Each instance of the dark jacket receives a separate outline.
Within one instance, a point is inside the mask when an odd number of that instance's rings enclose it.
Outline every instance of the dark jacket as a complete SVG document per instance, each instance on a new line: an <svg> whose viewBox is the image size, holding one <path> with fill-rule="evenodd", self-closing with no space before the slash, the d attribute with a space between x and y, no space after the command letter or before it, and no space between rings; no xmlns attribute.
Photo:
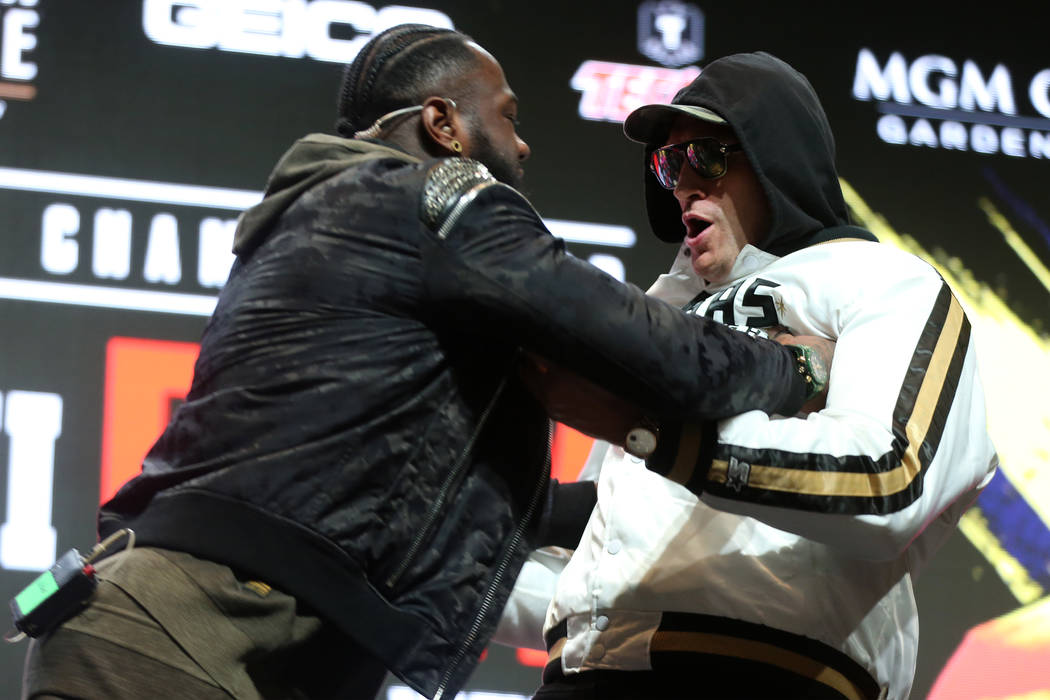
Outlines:
<svg viewBox="0 0 1050 700"><path fill-rule="evenodd" d="M801 403L803 388L792 372L793 354L781 347L684 314L566 254L563 242L551 236L527 201L509 187L486 181L442 238L421 217L421 192L442 161L423 162L381 144L314 135L299 141L274 169L264 201L244 215L234 244L238 258L205 333L190 392L135 477L100 512L100 533L131 526L142 543L180 550L232 566L294 595L380 657L393 672L425 695L451 696L468 677L487 642L525 555L535 546L548 493L549 420L516 377L519 348L530 349L625 395L659 421L663 415L714 418L753 408L792 413ZM747 391L729 378L755 377Z"/></svg>

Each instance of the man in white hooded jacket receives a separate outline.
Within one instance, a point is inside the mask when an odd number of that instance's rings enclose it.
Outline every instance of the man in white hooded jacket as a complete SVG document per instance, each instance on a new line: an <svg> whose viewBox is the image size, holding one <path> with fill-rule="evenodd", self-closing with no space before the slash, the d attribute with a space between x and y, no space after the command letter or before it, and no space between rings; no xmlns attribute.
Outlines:
<svg viewBox="0 0 1050 700"><path fill-rule="evenodd" d="M825 405L792 417L753 411L718 422L659 434L631 454L599 441L581 478L597 479L598 501L576 551L538 551L522 572L496 640L527 646L545 645L550 655L537 698L907 698L915 671L918 631L912 581L992 476L998 462L986 429L985 407L968 320L948 286L927 263L877 242L871 233L850 225L834 164L834 139L818 99L805 77L768 53L734 55L713 62L668 105L647 105L630 114L624 125L627 136L646 145L646 196L650 222L658 238L682 244L672 268L648 292L686 310L756 334L817 335L837 341ZM799 358L800 368L819 386L828 378L809 356Z"/></svg>

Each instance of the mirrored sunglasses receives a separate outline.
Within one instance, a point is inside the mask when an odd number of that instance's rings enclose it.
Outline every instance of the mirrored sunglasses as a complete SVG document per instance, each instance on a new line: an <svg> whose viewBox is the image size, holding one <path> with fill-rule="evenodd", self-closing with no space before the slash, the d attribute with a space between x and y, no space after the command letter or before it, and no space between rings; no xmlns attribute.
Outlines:
<svg viewBox="0 0 1050 700"><path fill-rule="evenodd" d="M702 137L683 143L667 145L654 150L649 163L649 167L662 187L672 190L676 187L682 166L686 161L703 179L719 179L727 173L727 155L732 152L741 151L743 147L739 144L725 144L712 137Z"/></svg>

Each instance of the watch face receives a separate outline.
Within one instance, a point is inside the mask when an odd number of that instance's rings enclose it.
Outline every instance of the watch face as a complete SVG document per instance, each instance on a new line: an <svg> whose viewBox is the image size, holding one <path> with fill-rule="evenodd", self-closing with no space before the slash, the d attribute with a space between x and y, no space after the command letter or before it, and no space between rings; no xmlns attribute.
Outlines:
<svg viewBox="0 0 1050 700"><path fill-rule="evenodd" d="M814 347L806 345L797 345L792 346L798 360L798 371L804 375L808 388L807 400L813 398L826 388L829 377L828 368L821 355Z"/></svg>
<svg viewBox="0 0 1050 700"><path fill-rule="evenodd" d="M811 374L815 383L822 387L826 384L829 378L829 371L820 352L813 348L807 348L806 357L807 358Z"/></svg>

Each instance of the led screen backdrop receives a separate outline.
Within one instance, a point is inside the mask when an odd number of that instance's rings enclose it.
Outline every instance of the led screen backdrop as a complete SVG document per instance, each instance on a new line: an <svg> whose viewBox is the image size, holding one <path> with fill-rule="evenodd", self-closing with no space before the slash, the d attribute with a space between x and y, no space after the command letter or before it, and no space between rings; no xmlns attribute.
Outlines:
<svg viewBox="0 0 1050 700"><path fill-rule="evenodd" d="M534 153L526 168L528 195L575 254L643 288L668 265L676 250L650 237L642 208L640 148L622 138L620 120L638 103L667 100L712 58L742 50L770 50L805 72L823 99L838 140L840 172L853 216L888 243L909 249L935 264L973 314L990 405L990 423L1004 467L917 587L923 632L915 697L965 698L965 673L1012 658L1009 686L982 685L981 697L1018 696L1050 688L1046 670L1031 662L1047 649L1045 598L1050 585L1050 340L1050 212L1046 184L1050 166L1050 58L1042 48L1050 11L1032 3L953 7L924 15L874 4L843 10L788 3L449 1L388 5L350 0L125 0L109 3L0 0L0 471L0 598L8 600L67 548L93 545L94 509L133 472L187 386L198 339L231 263L230 242L237 213L257 201L270 167L289 144L305 132L330 130L341 67L375 31L406 20L461 28L497 55L521 101L521 132ZM493 646L472 681L467 698L528 692L538 683L537 657ZM572 479L588 442L561 430L555 446L558 472ZM24 645L0 651L0 698L15 697ZM389 698L409 697L394 685Z"/></svg>

